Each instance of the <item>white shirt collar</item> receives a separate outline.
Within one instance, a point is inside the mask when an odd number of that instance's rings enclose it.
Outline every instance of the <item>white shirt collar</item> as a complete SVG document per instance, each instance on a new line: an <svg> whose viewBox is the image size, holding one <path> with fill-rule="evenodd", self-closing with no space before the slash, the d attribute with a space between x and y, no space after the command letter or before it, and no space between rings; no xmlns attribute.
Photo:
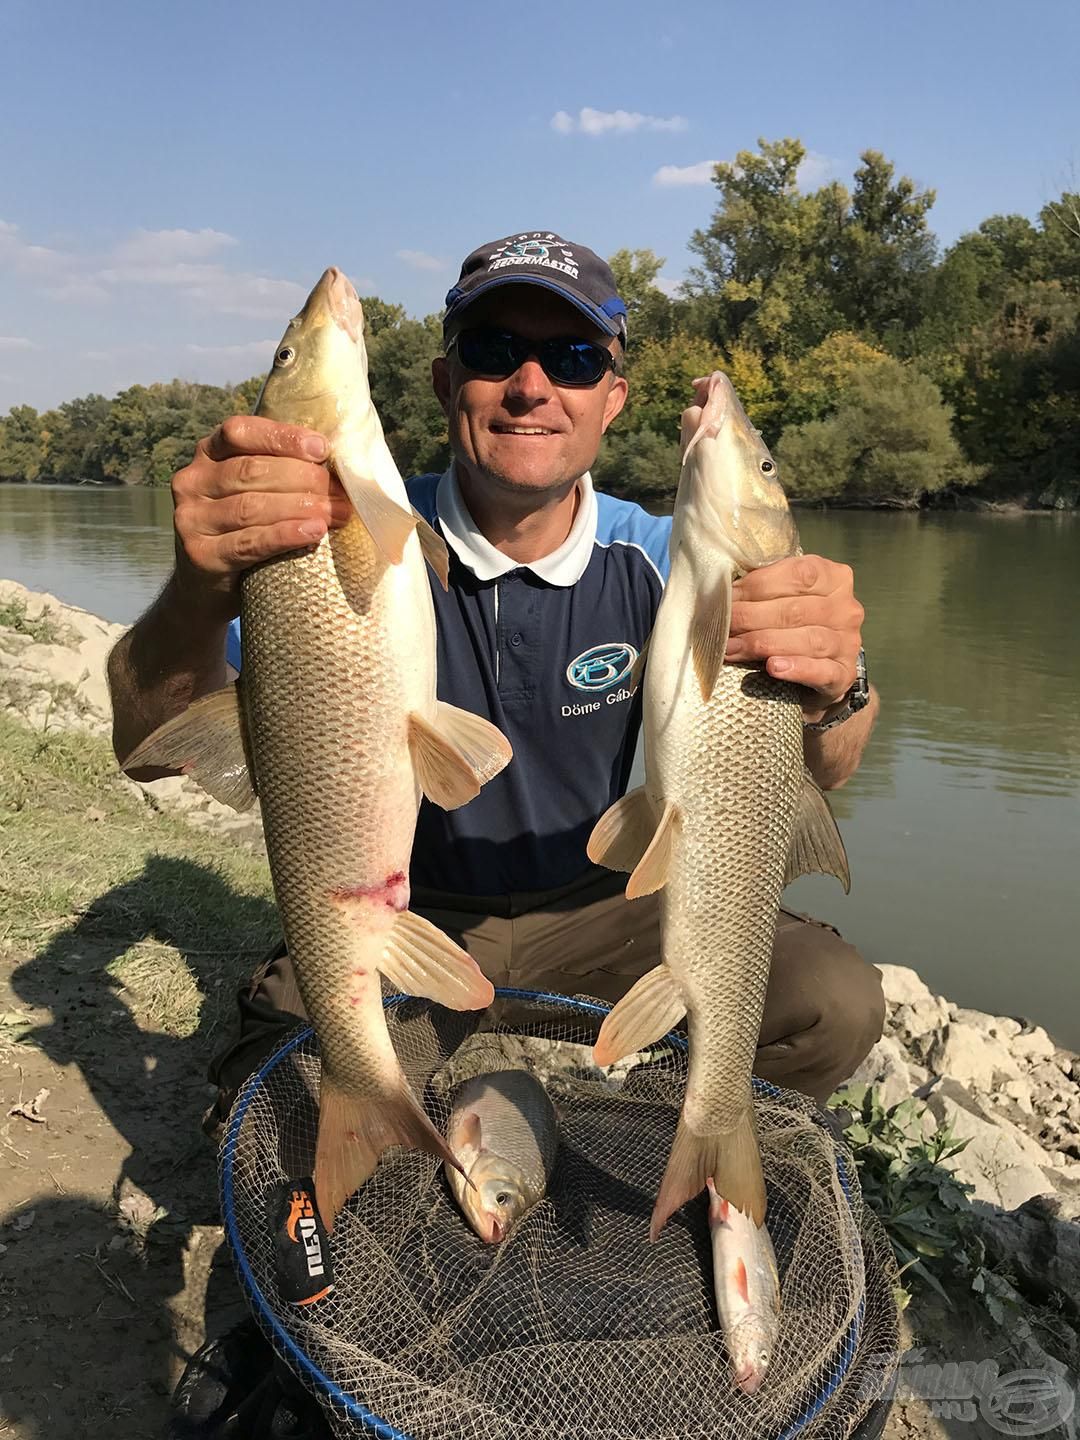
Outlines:
<svg viewBox="0 0 1080 1440"><path fill-rule="evenodd" d="M565 587L575 584L584 572L591 556L597 528L597 502L590 475L587 471L578 482L580 500L571 530L565 541L553 552L524 566L493 547L480 532L464 501L452 464L439 481L436 497L436 508L441 528L447 542L462 562L482 581L496 579L512 570L524 567L549 584Z"/></svg>

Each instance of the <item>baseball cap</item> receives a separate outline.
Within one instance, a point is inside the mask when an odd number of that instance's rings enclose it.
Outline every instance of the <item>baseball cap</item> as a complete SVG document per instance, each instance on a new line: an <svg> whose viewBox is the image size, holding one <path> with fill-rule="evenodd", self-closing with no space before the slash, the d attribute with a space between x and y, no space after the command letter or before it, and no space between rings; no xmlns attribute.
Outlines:
<svg viewBox="0 0 1080 1440"><path fill-rule="evenodd" d="M527 283L544 287L569 301L606 333L626 341L626 305L617 294L615 279L608 264L587 247L570 242L549 231L533 231L514 234L478 247L465 259L456 284L447 292L444 322L444 337L457 327L462 312L481 295L502 285Z"/></svg>

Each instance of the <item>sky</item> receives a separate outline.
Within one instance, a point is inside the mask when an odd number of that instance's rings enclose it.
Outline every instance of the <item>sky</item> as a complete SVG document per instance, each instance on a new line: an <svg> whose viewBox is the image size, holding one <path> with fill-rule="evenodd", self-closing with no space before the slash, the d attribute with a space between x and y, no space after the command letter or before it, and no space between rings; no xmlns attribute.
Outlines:
<svg viewBox="0 0 1080 1440"><path fill-rule="evenodd" d="M636 0L620 3L312 0L296 3L201 0L166 6L139 0L0 0L0 414L16 403L44 408L74 397L177 376L220 383L265 370L285 324L327 264L344 268L359 288L421 315L439 308L464 255L478 244L521 230L551 230L603 253L648 246L665 259L662 282L674 288L693 261L685 242L716 208L710 166L766 139L796 136L808 147L803 183L850 179L862 149L881 149L903 174L938 192L930 223L944 245L995 212L1034 215L1080 173L1080 5L1045 0L763 0L757 4L702 0L694 7Z"/></svg>

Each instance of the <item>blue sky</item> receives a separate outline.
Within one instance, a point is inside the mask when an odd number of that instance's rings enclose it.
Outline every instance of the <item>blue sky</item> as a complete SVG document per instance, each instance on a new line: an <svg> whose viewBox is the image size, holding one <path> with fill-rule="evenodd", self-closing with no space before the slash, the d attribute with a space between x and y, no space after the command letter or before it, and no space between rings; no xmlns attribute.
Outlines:
<svg viewBox="0 0 1080 1440"><path fill-rule="evenodd" d="M1080 5L992 0L811 0L750 4L576 3L359 3L153 3L137 0L2 0L3 86L0 95L0 413L16 402L44 407L74 396L177 375L218 382L263 370L286 321L326 264L341 265L359 286L420 314L438 308L464 254L479 243L519 229L550 228L602 252L646 245L667 258L663 277L675 284L691 262L684 244L715 208L707 164L767 138L798 135L812 153L810 176L849 179L861 149L874 146L939 196L930 221L945 244L992 212L1034 213L1080 170Z"/></svg>

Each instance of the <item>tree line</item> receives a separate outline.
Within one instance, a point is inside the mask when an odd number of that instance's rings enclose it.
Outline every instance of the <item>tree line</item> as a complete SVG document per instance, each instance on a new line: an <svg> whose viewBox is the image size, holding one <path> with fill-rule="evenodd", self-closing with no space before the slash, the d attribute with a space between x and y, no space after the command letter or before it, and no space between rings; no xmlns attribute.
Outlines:
<svg viewBox="0 0 1080 1440"><path fill-rule="evenodd" d="M629 311L628 404L610 431L593 474L603 489L658 504L672 496L678 478L678 421L695 377L719 367L728 371L754 424L774 449L789 495L808 502L901 506L956 502L965 496L1067 507L1080 503L1080 194L1067 191L1036 216L994 215L942 251L928 223L935 195L902 176L880 152L865 150L849 185L834 179L814 189L799 187L804 145L791 138L766 142L715 167L716 202L711 221L688 241L697 263L674 296L656 284L665 261L649 250L619 250L610 261ZM161 485L190 457L196 440L228 414L251 409L262 382L259 377L224 388L182 381L133 386L110 399L91 394L44 413L19 405L0 418L0 479L114 482ZM447 424L430 388L430 359L441 347L440 315L410 318L402 307L365 297L373 397L402 473L442 469L448 460Z"/></svg>

